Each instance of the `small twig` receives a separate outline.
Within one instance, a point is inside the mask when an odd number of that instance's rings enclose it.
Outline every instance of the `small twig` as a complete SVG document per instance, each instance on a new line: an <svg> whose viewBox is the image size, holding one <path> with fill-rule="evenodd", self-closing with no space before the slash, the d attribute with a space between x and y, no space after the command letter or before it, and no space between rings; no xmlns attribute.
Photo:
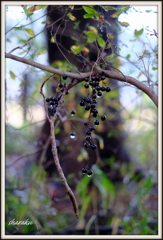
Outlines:
<svg viewBox="0 0 163 240"><path fill-rule="evenodd" d="M75 214L78 219L78 205L75 197L74 194L69 186L62 170L58 156L56 144L55 135L55 130L54 123L56 119L58 116L60 107L62 102L63 102L63 98L67 90L66 86L65 89L60 100L59 99L58 109L53 117L49 117L44 93L43 92L43 88L44 84L53 76L51 76L45 80L42 84L40 89L40 93L42 94L44 101L44 105L47 117L50 124L50 136L52 149L53 159L54 157L54 162L56 166L58 173L60 177L61 181L65 187L68 194L73 205L74 211ZM71 85L73 81L69 84L70 85Z"/></svg>
<svg viewBox="0 0 163 240"><path fill-rule="evenodd" d="M23 158L25 158L25 157L33 155L39 152L45 148L43 147L40 148L36 151L35 152L24 155L18 158L13 162L5 166L7 168L12 166L17 162Z"/></svg>

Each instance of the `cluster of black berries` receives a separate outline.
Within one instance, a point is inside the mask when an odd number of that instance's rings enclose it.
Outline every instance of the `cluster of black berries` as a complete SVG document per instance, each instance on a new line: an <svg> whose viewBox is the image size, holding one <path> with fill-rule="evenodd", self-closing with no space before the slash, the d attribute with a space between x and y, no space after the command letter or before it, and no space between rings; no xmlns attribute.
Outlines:
<svg viewBox="0 0 163 240"><path fill-rule="evenodd" d="M64 91L64 84L60 82L57 87L57 96L48 98L46 98L46 102L48 103L48 112L50 116L54 116L57 110L58 105L60 98L61 100L62 94ZM62 77L65 81L67 78L67 74L66 76L65 73ZM67 90L66 95L69 94L69 90L68 92Z"/></svg>
<svg viewBox="0 0 163 240"><path fill-rule="evenodd" d="M87 172L87 176L90 177L91 177L93 173L92 170L88 170L87 168L83 168L82 171L83 174L86 174Z"/></svg>
<svg viewBox="0 0 163 240"><path fill-rule="evenodd" d="M60 97L54 97L46 98L46 102L48 103L48 111L50 116L54 116L56 112L58 107L58 103L61 98L62 95L58 96Z"/></svg>
<svg viewBox="0 0 163 240"><path fill-rule="evenodd" d="M102 81L106 78L104 74L103 72L100 77L100 75L92 76L90 80L89 79L87 76L84 80L88 83L84 85L87 89L90 85L92 89L91 95L87 97L83 97L81 101L80 102L80 106L82 106L84 107L86 111L90 111L90 113L93 118L97 118L99 115L98 116L97 103L97 98L101 97L104 91L109 92L111 91L110 87L100 86L99 85L100 81ZM84 125L89 127L88 128L86 132L86 142L84 143L84 147L86 148L90 147L94 150L98 147L94 144L93 143L91 139L91 134L100 123L101 122L98 119L94 120L94 125L92 126L91 127L89 122L84 122ZM105 117L107 116L103 115L101 116L100 116L102 121L103 121L107 118Z"/></svg>
<svg viewBox="0 0 163 240"><path fill-rule="evenodd" d="M100 75L93 76L90 78L86 77L84 80L86 82L84 86L86 89L91 88L91 94L87 97L83 97L80 102L80 106L82 106L84 107L86 111L90 111L90 113L93 118L97 118L99 116L97 108L97 98L100 98L103 94L103 92L110 92L112 88L108 87L102 86L99 85L100 81L102 81L106 78L104 73L103 73ZM86 138L85 136L86 143L85 141L84 146L86 149L90 148L94 151L97 147L97 145L93 143L91 135L92 133L100 123L101 122L97 119L95 119L94 122L94 124L91 124L89 120L89 122L84 122L84 125L88 127L86 131ZM88 177L92 175L92 171L85 168L83 169L82 170L83 174L87 173ZM102 121L105 121L106 117L105 115L100 116L100 117Z"/></svg>

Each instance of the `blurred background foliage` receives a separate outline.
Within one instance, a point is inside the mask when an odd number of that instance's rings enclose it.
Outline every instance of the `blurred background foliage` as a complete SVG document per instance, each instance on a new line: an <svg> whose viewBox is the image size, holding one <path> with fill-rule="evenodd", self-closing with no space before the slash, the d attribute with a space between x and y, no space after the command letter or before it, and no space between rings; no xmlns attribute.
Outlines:
<svg viewBox="0 0 163 240"><path fill-rule="evenodd" d="M89 178L79 173L80 181L73 172L67 176L67 180L70 185L75 182L75 193L79 206L79 221L75 218L71 204L67 195L51 201L47 187L47 177L42 165L36 161L37 152L43 149L42 142L37 141L42 126L45 121L45 116L42 98L39 92L41 84L50 74L38 69L7 59L6 64L6 104L5 152L6 156L5 168L5 210L6 234L49 234L54 235L85 234L99 234L102 228L105 234L140 235L154 235L158 233L157 178L158 174L157 129L157 110L153 103L145 94L126 84L120 82L117 88L113 88L111 92L98 100L98 109L100 114L105 113L108 121L114 119L114 114L109 112L105 107L111 105L121 113L124 121L119 127L119 131L124 129L127 134L124 142L133 158L133 162L121 164L120 171L123 181L112 182L100 166L99 162L92 166L93 176ZM124 50L125 41L122 41L127 26L122 25L119 35L120 56L116 56L114 66L121 70L124 74L133 76L148 85L147 72L152 80L151 87L157 91L157 43L156 36L151 35L147 38L148 30L145 34L146 26L142 27L143 31L137 30L124 37L129 40L129 45L134 41L136 46L134 50L139 56L143 55L147 71L145 70L142 61L132 52L132 46ZM43 30L47 18L39 18L46 13L43 5L42 9L31 14L28 10L30 6L20 12L23 25L32 22L24 31L17 27L6 34L6 53L26 42L30 36L42 31L39 35L31 40L29 44L21 49L17 49L14 53L44 64L48 64L46 45L46 39ZM71 121L64 123L64 129L68 138L70 132L76 131L79 139L84 139L80 129L82 119L86 119L88 114L74 99L77 91L81 97L87 95L87 89L83 88L84 83L80 83L70 90L70 94L65 96L65 104L67 111L76 110L75 118L81 119L74 125L75 119ZM12 28L19 20L16 7L6 6L6 31ZM52 66L68 71L72 70L66 61L55 61ZM8 224L12 219L18 221L29 219L33 221L34 225L17 225L13 226ZM105 129L105 123L99 125L96 137L99 142L99 147L103 149L103 139L97 135ZM119 164L115 160L113 156L106 160L111 169L115 170ZM80 152L75 161L83 162L87 153L82 147ZM145 175L137 179L134 174L136 165ZM107 133L109 137L117 135L118 129L113 129ZM56 130L56 134L62 134L62 130L59 125ZM133 6L127 11L141 12ZM45 92L49 94L50 83L47 83ZM60 179L56 174L55 180L59 185ZM148 15L152 12L147 6ZM109 85L109 78L104 81ZM120 96L120 103L115 99ZM66 147L60 143L61 149ZM96 230L92 233L91 226ZM154 42L150 43L151 37ZM42 163L46 160L44 156Z"/></svg>

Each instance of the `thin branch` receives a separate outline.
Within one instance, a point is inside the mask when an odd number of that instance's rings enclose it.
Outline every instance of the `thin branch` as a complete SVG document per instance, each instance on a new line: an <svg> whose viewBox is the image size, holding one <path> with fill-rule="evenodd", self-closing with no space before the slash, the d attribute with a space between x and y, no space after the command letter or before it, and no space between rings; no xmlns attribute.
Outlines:
<svg viewBox="0 0 163 240"><path fill-rule="evenodd" d="M69 186L62 170L58 156L57 148L56 144L55 133L54 134L55 130L54 123L57 118L59 114L59 110L65 94L67 90L67 87L65 87L65 89L60 100L59 101L58 108L54 116L53 117L49 117L48 114L48 110L46 104L45 96L43 92L43 87L46 82L47 81L49 80L51 76L43 82L40 89L40 93L42 94L44 100L44 104L47 117L50 124L50 136L52 149L53 159L54 157L54 162L56 166L61 181L65 187L72 203L73 204L74 212L77 218L78 218L78 205L75 197L74 194ZM69 85L70 87L72 83L73 81L73 79Z"/></svg>
<svg viewBox="0 0 163 240"><path fill-rule="evenodd" d="M15 55L9 53L5 53L5 57L8 58L27 64L40 69L54 74L61 75L66 74L68 77L76 79L71 86L72 87L82 81L83 81L84 78L90 76L90 74L89 72L85 73L74 73L68 72L50 67L45 65L34 62L34 61L19 57ZM157 107L158 107L158 97L153 90L134 78L129 76L123 76L122 74L107 70L97 70L99 74L103 72L104 72L107 77L120 81L125 82L126 82L127 79L127 83L132 85L136 87L148 95Z"/></svg>
<svg viewBox="0 0 163 240"><path fill-rule="evenodd" d="M18 158L13 162L5 166L7 168L12 166L17 162L23 158L25 158L25 157L33 155L43 150L45 148L43 147L40 148L36 151L35 152L24 155Z"/></svg>

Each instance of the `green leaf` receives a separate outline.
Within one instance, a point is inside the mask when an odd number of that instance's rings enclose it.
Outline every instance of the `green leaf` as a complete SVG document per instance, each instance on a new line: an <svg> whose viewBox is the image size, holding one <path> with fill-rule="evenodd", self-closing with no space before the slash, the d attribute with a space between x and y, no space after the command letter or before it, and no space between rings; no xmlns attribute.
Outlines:
<svg viewBox="0 0 163 240"><path fill-rule="evenodd" d="M130 24L126 22L122 22L118 21L118 22L121 26L128 27Z"/></svg>
<svg viewBox="0 0 163 240"><path fill-rule="evenodd" d="M83 32L87 35L88 39L87 37L87 42L90 43L94 42L96 39L96 34L94 32L90 31L85 31Z"/></svg>
<svg viewBox="0 0 163 240"><path fill-rule="evenodd" d="M69 8L73 10L74 9L74 5L70 5Z"/></svg>
<svg viewBox="0 0 163 240"><path fill-rule="evenodd" d="M97 41L100 47L104 48L106 44L104 40L99 36L97 37Z"/></svg>
<svg viewBox="0 0 163 240"><path fill-rule="evenodd" d="M35 35L32 29L25 28L24 30L32 37L36 36Z"/></svg>
<svg viewBox="0 0 163 240"><path fill-rule="evenodd" d="M16 76L12 71L8 72L10 73L10 78L15 79L16 77Z"/></svg>
<svg viewBox="0 0 163 240"><path fill-rule="evenodd" d="M68 16L70 20L75 21L77 20L75 16L72 15L72 13L68 13L67 16Z"/></svg>
<svg viewBox="0 0 163 240"><path fill-rule="evenodd" d="M126 57L126 59L129 59L131 56L129 53Z"/></svg>
<svg viewBox="0 0 163 240"><path fill-rule="evenodd" d="M15 30L22 30L22 27L15 27Z"/></svg>
<svg viewBox="0 0 163 240"><path fill-rule="evenodd" d="M56 41L56 35L55 35L51 37L50 41L51 43L55 43Z"/></svg>
<svg viewBox="0 0 163 240"><path fill-rule="evenodd" d="M93 18L94 16L94 14L85 14L82 16L86 19L89 18Z"/></svg>
<svg viewBox="0 0 163 240"><path fill-rule="evenodd" d="M60 130L60 128L56 128L55 131L55 135L59 134Z"/></svg>
<svg viewBox="0 0 163 240"><path fill-rule="evenodd" d="M10 42L11 44L11 40L8 38L6 38L6 42Z"/></svg>
<svg viewBox="0 0 163 240"><path fill-rule="evenodd" d="M135 29L134 34L137 38L138 37L143 34L144 30L143 28L139 30Z"/></svg>
<svg viewBox="0 0 163 240"><path fill-rule="evenodd" d="M113 7L105 6L100 6L106 11L111 10L115 10L117 8Z"/></svg>
<svg viewBox="0 0 163 240"><path fill-rule="evenodd" d="M70 46L72 47L70 48L73 53L75 54L79 54L81 52L82 48L81 46L73 45L74 46Z"/></svg>
<svg viewBox="0 0 163 240"><path fill-rule="evenodd" d="M26 13L29 17L29 15L34 14L32 13L38 10L43 9L45 10L47 7L47 5L35 5L31 7L29 7L26 11Z"/></svg>
<svg viewBox="0 0 163 240"><path fill-rule="evenodd" d="M83 6L83 9L89 14L98 15L98 12L92 8L88 6Z"/></svg>
<svg viewBox="0 0 163 240"><path fill-rule="evenodd" d="M118 18L122 12L116 12L112 14L109 16L113 18Z"/></svg>
<svg viewBox="0 0 163 240"><path fill-rule="evenodd" d="M158 70L158 68L157 67L153 67L152 70Z"/></svg>
<svg viewBox="0 0 163 240"><path fill-rule="evenodd" d="M46 49L44 49L40 50L37 54L38 55L45 54L46 53Z"/></svg>

